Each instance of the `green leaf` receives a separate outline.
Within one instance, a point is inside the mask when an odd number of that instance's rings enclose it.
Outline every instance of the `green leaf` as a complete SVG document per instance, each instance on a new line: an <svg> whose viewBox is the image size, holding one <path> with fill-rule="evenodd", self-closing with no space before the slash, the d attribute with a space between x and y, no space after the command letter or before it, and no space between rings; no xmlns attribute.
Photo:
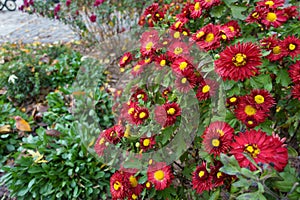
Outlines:
<svg viewBox="0 0 300 200"><path fill-rule="evenodd" d="M222 5L218 6L215 6L212 8L210 14L211 12L211 16L219 18L223 15L224 11L224 8L226 8Z"/></svg>
<svg viewBox="0 0 300 200"><path fill-rule="evenodd" d="M237 161L233 155L231 156L230 157L225 154L221 154L220 157L220 159L224 166L220 168L220 171L224 172L226 174L231 175L235 175L240 174L240 171L241 169Z"/></svg>
<svg viewBox="0 0 300 200"><path fill-rule="evenodd" d="M265 89L269 91L273 90L272 89L272 80L269 74L261 74L261 75L253 77L250 80L250 84L253 88L258 89L264 88Z"/></svg>
<svg viewBox="0 0 300 200"><path fill-rule="evenodd" d="M18 196L23 196L28 192L29 188L27 187L26 187L22 189L18 192Z"/></svg>
<svg viewBox="0 0 300 200"><path fill-rule="evenodd" d="M246 19L246 16L241 13L247 10L247 7L243 6L238 6L232 5L230 6L232 13L233 17L237 19L244 20Z"/></svg>
<svg viewBox="0 0 300 200"><path fill-rule="evenodd" d="M235 199L237 200L266 200L266 199L262 194L258 192L253 192L255 193L247 193L240 195Z"/></svg>
<svg viewBox="0 0 300 200"><path fill-rule="evenodd" d="M231 5L231 4L236 2L239 0L223 0L223 1L229 8Z"/></svg>
<svg viewBox="0 0 300 200"><path fill-rule="evenodd" d="M210 196L209 200L218 200L220 195L220 188L219 188Z"/></svg>
<svg viewBox="0 0 300 200"><path fill-rule="evenodd" d="M36 179L35 178L31 180L28 185L28 189L30 189L33 185L35 183Z"/></svg>
<svg viewBox="0 0 300 200"><path fill-rule="evenodd" d="M288 71L285 69L280 69L280 70L277 75L276 79L276 83L280 83L283 87L287 87L291 82L291 80L289 76Z"/></svg>

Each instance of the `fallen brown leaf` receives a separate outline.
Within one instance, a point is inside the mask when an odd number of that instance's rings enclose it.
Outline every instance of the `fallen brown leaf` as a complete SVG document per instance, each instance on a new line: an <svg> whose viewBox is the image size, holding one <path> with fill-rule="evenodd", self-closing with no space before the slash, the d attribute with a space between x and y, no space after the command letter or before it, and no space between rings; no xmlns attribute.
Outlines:
<svg viewBox="0 0 300 200"><path fill-rule="evenodd" d="M32 131L31 130L31 128L29 124L29 123L19 116L17 116L13 118L16 120L16 128L21 131L28 132Z"/></svg>
<svg viewBox="0 0 300 200"><path fill-rule="evenodd" d="M0 126L0 134L4 133L8 133L11 132L11 126L9 125L2 125L4 126Z"/></svg>

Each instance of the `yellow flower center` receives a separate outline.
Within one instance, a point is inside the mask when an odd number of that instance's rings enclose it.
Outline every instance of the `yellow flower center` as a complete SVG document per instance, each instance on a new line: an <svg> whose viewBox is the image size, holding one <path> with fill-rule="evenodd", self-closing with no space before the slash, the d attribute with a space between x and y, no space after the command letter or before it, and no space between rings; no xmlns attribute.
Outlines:
<svg viewBox="0 0 300 200"><path fill-rule="evenodd" d="M113 186L114 190L118 191L121 187L122 186L120 182L118 181L116 181Z"/></svg>
<svg viewBox="0 0 300 200"><path fill-rule="evenodd" d="M175 28L178 28L182 23L183 22L179 21L175 23Z"/></svg>
<svg viewBox="0 0 300 200"><path fill-rule="evenodd" d="M154 173L154 178L159 181L162 181L164 178L164 172L161 170L159 170Z"/></svg>
<svg viewBox="0 0 300 200"><path fill-rule="evenodd" d="M254 99L257 104L261 104L264 103L264 97L261 95L256 95L254 98Z"/></svg>
<svg viewBox="0 0 300 200"><path fill-rule="evenodd" d="M212 142L211 142L214 147L218 147L220 144L220 140L218 139L213 139Z"/></svg>
<svg viewBox="0 0 300 200"><path fill-rule="evenodd" d="M138 198L139 197L135 194L132 194L132 199L134 199L134 200Z"/></svg>
<svg viewBox="0 0 300 200"><path fill-rule="evenodd" d="M144 98L144 94L138 94L137 97L139 99L143 99Z"/></svg>
<svg viewBox="0 0 300 200"><path fill-rule="evenodd" d="M124 56L122 60L122 63L124 63L128 60L128 56Z"/></svg>
<svg viewBox="0 0 300 200"><path fill-rule="evenodd" d="M195 11L199 11L200 9L200 3L198 2L196 2L194 7Z"/></svg>
<svg viewBox="0 0 300 200"><path fill-rule="evenodd" d="M198 174L198 175L201 179L205 174L205 172L204 171L200 171Z"/></svg>
<svg viewBox="0 0 300 200"><path fill-rule="evenodd" d="M146 117L146 113L145 112L142 112L139 114L139 118L142 119Z"/></svg>
<svg viewBox="0 0 300 200"><path fill-rule="evenodd" d="M273 1L267 1L266 0L265 5L269 5L267 6L271 7L275 4L274 3Z"/></svg>
<svg viewBox="0 0 300 200"><path fill-rule="evenodd" d="M222 176L222 172L218 172L217 174L217 178L220 178Z"/></svg>
<svg viewBox="0 0 300 200"><path fill-rule="evenodd" d="M174 38L178 39L180 36L180 32L176 31L173 36L174 36Z"/></svg>
<svg viewBox="0 0 300 200"><path fill-rule="evenodd" d="M280 54L281 53L281 49L280 46L275 46L272 50L273 53L276 54Z"/></svg>
<svg viewBox="0 0 300 200"><path fill-rule="evenodd" d="M187 36L188 34L188 32L184 31L183 32L182 31L183 35Z"/></svg>
<svg viewBox="0 0 300 200"><path fill-rule="evenodd" d="M256 144L250 145L247 144L245 150L247 152L254 158L256 158L259 153L260 153L260 149L258 148Z"/></svg>
<svg viewBox="0 0 300 200"><path fill-rule="evenodd" d="M209 85L205 85L202 89L202 93L206 93L210 91L210 86Z"/></svg>
<svg viewBox="0 0 300 200"><path fill-rule="evenodd" d="M277 17L277 15L273 12L269 12L266 17L267 20L271 22L272 22L276 21Z"/></svg>
<svg viewBox="0 0 300 200"><path fill-rule="evenodd" d="M148 163L150 165L152 165L153 161L151 158Z"/></svg>
<svg viewBox="0 0 300 200"><path fill-rule="evenodd" d="M187 82L187 78L182 78L181 81L182 84L185 84Z"/></svg>
<svg viewBox="0 0 300 200"><path fill-rule="evenodd" d="M223 40L226 40L227 38L228 37L224 34L221 35L221 36Z"/></svg>
<svg viewBox="0 0 300 200"><path fill-rule="evenodd" d="M144 60L146 62L144 63L149 63L151 60L151 58L148 58Z"/></svg>
<svg viewBox="0 0 300 200"><path fill-rule="evenodd" d="M251 106L252 105L247 105L244 110L245 113L249 116L255 115L256 113L256 109Z"/></svg>
<svg viewBox="0 0 300 200"><path fill-rule="evenodd" d="M137 187L138 183L137 179L132 175L131 175L129 179L130 183L132 187Z"/></svg>
<svg viewBox="0 0 300 200"><path fill-rule="evenodd" d="M147 147L147 145L148 147L150 143L150 139L144 139L143 144L143 146Z"/></svg>
<svg viewBox="0 0 300 200"><path fill-rule="evenodd" d="M161 60L160 62L160 66L164 67L166 64L166 60Z"/></svg>
<svg viewBox="0 0 300 200"><path fill-rule="evenodd" d="M228 100L232 103L233 103L237 101L237 98L236 97L232 97Z"/></svg>
<svg viewBox="0 0 300 200"><path fill-rule="evenodd" d="M219 135L222 136L225 134L223 130L219 129L217 129L217 133L221 134Z"/></svg>
<svg viewBox="0 0 300 200"><path fill-rule="evenodd" d="M101 138L99 142L100 146L101 145L105 142L105 138Z"/></svg>
<svg viewBox="0 0 300 200"><path fill-rule="evenodd" d="M147 182L146 185L147 188L150 188L151 185L150 182Z"/></svg>
<svg viewBox="0 0 300 200"><path fill-rule="evenodd" d="M179 47L176 47L174 51L175 54L177 55L182 53L183 51L183 49Z"/></svg>
<svg viewBox="0 0 300 200"><path fill-rule="evenodd" d="M239 53L235 55L232 59L233 62L235 66L239 67L240 66L244 66L246 64L246 60L247 56L245 54Z"/></svg>
<svg viewBox="0 0 300 200"><path fill-rule="evenodd" d="M253 14L252 12L252 17L257 19L259 17L259 13L258 12L254 12Z"/></svg>
<svg viewBox="0 0 300 200"><path fill-rule="evenodd" d="M233 26L228 26L228 27L232 33L233 32L235 31L235 30Z"/></svg>
<svg viewBox="0 0 300 200"><path fill-rule="evenodd" d="M253 125L254 122L250 120L247 122L249 125Z"/></svg>
<svg viewBox="0 0 300 200"><path fill-rule="evenodd" d="M173 115L174 114L176 110L173 108L169 108L167 111L167 112L169 115Z"/></svg>
<svg viewBox="0 0 300 200"><path fill-rule="evenodd" d="M135 72L139 70L141 67L142 66L138 64L136 65L135 65L133 69Z"/></svg>
<svg viewBox="0 0 300 200"><path fill-rule="evenodd" d="M206 36L205 40L206 42L210 42L214 40L214 34L212 33L208 33Z"/></svg>
<svg viewBox="0 0 300 200"><path fill-rule="evenodd" d="M147 42L146 49L147 51L151 50L151 49L153 45L152 41L151 43L150 41L148 44Z"/></svg>
<svg viewBox="0 0 300 200"><path fill-rule="evenodd" d="M289 50L293 50L291 51L295 50L296 46L297 45L291 44L289 44Z"/></svg>
<svg viewBox="0 0 300 200"><path fill-rule="evenodd" d="M134 108L129 108L128 110L128 114L133 114L134 110Z"/></svg>
<svg viewBox="0 0 300 200"><path fill-rule="evenodd" d="M185 62L181 62L179 66L180 70L183 71L188 65L188 63L184 61Z"/></svg>
<svg viewBox="0 0 300 200"><path fill-rule="evenodd" d="M201 31L196 34L196 38L198 38L198 39L202 37L204 34L205 36L205 32Z"/></svg>

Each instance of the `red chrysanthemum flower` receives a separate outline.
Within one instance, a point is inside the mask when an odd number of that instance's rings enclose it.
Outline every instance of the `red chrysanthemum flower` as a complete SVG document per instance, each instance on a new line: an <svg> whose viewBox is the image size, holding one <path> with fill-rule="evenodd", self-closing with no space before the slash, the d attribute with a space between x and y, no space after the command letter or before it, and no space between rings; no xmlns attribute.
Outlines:
<svg viewBox="0 0 300 200"><path fill-rule="evenodd" d="M138 107L138 102L134 102L130 101L131 102L125 103L122 105L121 115L120 118L123 119L124 119L133 124L133 119L135 114Z"/></svg>
<svg viewBox="0 0 300 200"><path fill-rule="evenodd" d="M172 94L172 92L170 88L167 88L163 90L161 94L163 98L168 99L169 94Z"/></svg>
<svg viewBox="0 0 300 200"><path fill-rule="evenodd" d="M177 75L175 82L175 86L177 90L183 93L187 93L196 86L197 80L197 78L193 70L188 70L183 72L182 77L181 75Z"/></svg>
<svg viewBox="0 0 300 200"><path fill-rule="evenodd" d="M212 176L210 176L210 175L206 168L206 163L204 162L201 163L203 164L199 166L198 165L196 169L192 174L192 181L193 189L195 189L198 194L200 194L204 191L207 191L212 189L213 187L212 180Z"/></svg>
<svg viewBox="0 0 300 200"><path fill-rule="evenodd" d="M267 59L271 61L277 61L282 59L286 54L285 50L282 44L282 40L281 42L274 34L273 36L266 38L262 39L260 42L261 46L267 50L271 51L269 55L266 56Z"/></svg>
<svg viewBox="0 0 300 200"><path fill-rule="evenodd" d="M283 41L283 45L287 53L287 55L291 56L292 58L297 57L300 53L300 39L296 37L293 35L294 36L289 36L284 39Z"/></svg>
<svg viewBox="0 0 300 200"><path fill-rule="evenodd" d="M166 165L166 163L160 162L157 163L148 167L147 173L148 181L152 183L154 186L156 190L163 190L168 187L169 187L172 181L173 177L172 170L171 172L171 167Z"/></svg>
<svg viewBox="0 0 300 200"><path fill-rule="evenodd" d="M124 136L124 132L125 130L123 126L119 125L114 125L114 126L108 129L106 129L103 133L103 137L104 135L105 139L111 143L116 144L119 142L120 142L121 138Z"/></svg>
<svg viewBox="0 0 300 200"><path fill-rule="evenodd" d="M102 134L100 134L95 143L94 148L95 152L100 156L102 156L104 151L107 146L106 147L106 142L108 142L104 136L103 132Z"/></svg>
<svg viewBox="0 0 300 200"><path fill-rule="evenodd" d="M194 34L192 35L192 39L195 41L199 48L204 50L206 51L218 48L220 45L220 34L219 27L210 23L210 24L207 25L203 27Z"/></svg>
<svg viewBox="0 0 300 200"><path fill-rule="evenodd" d="M232 20L228 22L223 25L223 26L227 26L234 35L234 36L239 37L241 35L240 31L241 33L241 29L237 21L233 20Z"/></svg>
<svg viewBox="0 0 300 200"><path fill-rule="evenodd" d="M171 25L170 29L175 30L181 30L185 24L189 21L186 17L177 17L177 20Z"/></svg>
<svg viewBox="0 0 300 200"><path fill-rule="evenodd" d="M158 32L154 30L155 31L148 31L143 33L141 37L140 44L141 42L141 48L140 50L142 54L144 57L149 56L150 56L157 50L159 46L158 41L159 41L159 37Z"/></svg>
<svg viewBox="0 0 300 200"><path fill-rule="evenodd" d="M223 41L229 41L234 39L235 35L236 34L232 31L230 29L228 26L222 25L224 26L220 26L219 29L220 33L220 37L222 40Z"/></svg>
<svg viewBox="0 0 300 200"><path fill-rule="evenodd" d="M97 18L98 17L94 14L92 14L89 18L92 23L96 22Z"/></svg>
<svg viewBox="0 0 300 200"><path fill-rule="evenodd" d="M241 97L236 109L234 110L236 118L238 119L248 126L249 124L252 128L253 124L257 124L261 123L265 121L266 117L268 117L268 111L266 110L256 109L253 104L248 102L245 98L246 97ZM252 122L248 122L252 120L249 119L253 119L253 121Z"/></svg>
<svg viewBox="0 0 300 200"><path fill-rule="evenodd" d="M121 172L117 171L111 176L110 181L110 191L113 199L117 200L120 199L126 199L124 198L128 196L128 188L130 187L130 183L128 181Z"/></svg>
<svg viewBox="0 0 300 200"><path fill-rule="evenodd" d="M237 105L239 101L239 97L234 95L235 96L232 96L226 99L226 105L229 106L233 106Z"/></svg>
<svg viewBox="0 0 300 200"><path fill-rule="evenodd" d="M155 119L161 126L166 127L172 125L176 122L177 117L181 115L181 109L177 103L173 102L174 103L166 103L161 106L158 106L155 110Z"/></svg>
<svg viewBox="0 0 300 200"><path fill-rule="evenodd" d="M269 111L270 108L275 105L275 100L267 90L259 89L254 89L256 90L252 90L250 94L245 96L246 100L251 104L257 109L263 110L265 111Z"/></svg>
<svg viewBox="0 0 300 200"><path fill-rule="evenodd" d="M137 107L135 110L135 112L132 118L132 122L136 125L140 125L140 124L144 123L145 120L149 118L149 112L147 108L141 107Z"/></svg>
<svg viewBox="0 0 300 200"><path fill-rule="evenodd" d="M227 79L237 81L241 80L242 81L247 78L254 76L259 73L257 66L261 65L261 53L259 47L250 42L246 43L239 43L235 45L226 47L226 49L220 53L220 58L215 61L215 69L218 74L225 80Z"/></svg>
<svg viewBox="0 0 300 200"><path fill-rule="evenodd" d="M228 124L225 122L217 121L212 123L205 129L205 130L202 137L205 150L209 153L214 155L215 156L220 155L220 153L227 153L230 149L231 142L233 137L234 129Z"/></svg>
<svg viewBox="0 0 300 200"><path fill-rule="evenodd" d="M158 56L155 58L155 63L158 69L162 69L163 68L169 64L169 62L168 58L166 54L162 54Z"/></svg>
<svg viewBox="0 0 300 200"><path fill-rule="evenodd" d="M264 8L259 7L255 7L255 10L254 10L249 14L245 20L248 23L260 23L262 19L266 12L266 9Z"/></svg>
<svg viewBox="0 0 300 200"><path fill-rule="evenodd" d="M249 130L251 131L246 131L234 137L235 141L232 144L232 149L230 153L233 154L241 167L246 167L253 171L257 169L247 158L244 154L248 154L258 164L265 164L276 167L274 169L281 171L284 167L286 165L288 156L287 155L287 149L284 150L283 142L277 138L273 136L269 136L264 132L260 130L256 131L257 130Z"/></svg>
<svg viewBox="0 0 300 200"><path fill-rule="evenodd" d="M283 8L285 14L284 14L288 19L297 18L299 15L299 13L297 9L297 6L291 6Z"/></svg>
<svg viewBox="0 0 300 200"><path fill-rule="evenodd" d="M285 144L284 143L286 139L287 138L280 138L278 134L273 133L271 137L271 143L275 152L274 153L272 157L273 161L269 164L272 166L278 171L280 172L283 171L288 162L288 151Z"/></svg>
<svg viewBox="0 0 300 200"><path fill-rule="evenodd" d="M263 0L259 2L257 2L258 7L259 6L261 6L274 9L280 7L284 5L284 0Z"/></svg>
<svg viewBox="0 0 300 200"><path fill-rule="evenodd" d="M299 61L295 61L297 62L289 67L289 75L291 78L294 84L295 83L300 83L300 60L297 60Z"/></svg>
<svg viewBox="0 0 300 200"><path fill-rule="evenodd" d="M139 61L132 67L131 74L135 77L139 75L143 72L145 65L145 64L144 60L141 60Z"/></svg>
<svg viewBox="0 0 300 200"><path fill-rule="evenodd" d="M156 12L157 12L157 11L159 8L159 4L158 3L154 3L152 4L146 8L143 14L144 15L146 16L150 14L151 15Z"/></svg>
<svg viewBox="0 0 300 200"><path fill-rule="evenodd" d="M186 43L178 41L177 41L173 43L169 46L168 51L172 52L175 56L188 56L189 54L189 48Z"/></svg>
<svg viewBox="0 0 300 200"><path fill-rule="evenodd" d="M139 143L140 141L140 147L144 152L149 150L153 148L154 147L156 143L155 139L155 135L151 137L146 137L140 138Z"/></svg>
<svg viewBox="0 0 300 200"><path fill-rule="evenodd" d="M225 180L230 178L230 176L220 171L220 168L224 165L219 161L215 161L213 166L210 167L210 174L212 177L213 188L218 187L222 185L223 185Z"/></svg>
<svg viewBox="0 0 300 200"><path fill-rule="evenodd" d="M121 58L119 62L119 66L122 68L123 68L128 64L131 62L132 58L132 54L129 52L128 52L124 53L124 54Z"/></svg>
<svg viewBox="0 0 300 200"><path fill-rule="evenodd" d="M298 99L300 102L300 84L298 83L292 87L292 94L293 98Z"/></svg>
<svg viewBox="0 0 300 200"><path fill-rule="evenodd" d="M182 57L178 57L172 64L171 66L173 71L178 74L181 75L182 75L184 71L194 69L194 68L190 62L186 59Z"/></svg>
<svg viewBox="0 0 300 200"><path fill-rule="evenodd" d="M146 92L142 89L141 88L137 88L132 92L134 92L131 96L131 100L137 102L141 99L142 100L145 102L148 100L148 96Z"/></svg>
<svg viewBox="0 0 300 200"><path fill-rule="evenodd" d="M209 79L204 79L206 80L201 81L197 90L196 96L199 101L203 101L208 99L214 96L216 92L217 86L217 82Z"/></svg>
<svg viewBox="0 0 300 200"><path fill-rule="evenodd" d="M199 0L201 4L201 5L204 9L208 9L214 7L212 6L216 6L220 4L221 3L220 0Z"/></svg>
<svg viewBox="0 0 300 200"><path fill-rule="evenodd" d="M201 16L202 12L202 8L200 3L199 0L195 0L195 2L190 4L189 9L190 13L190 17L193 19L199 18Z"/></svg>
<svg viewBox="0 0 300 200"><path fill-rule="evenodd" d="M261 23L264 24L268 29L271 25L272 26L276 28L280 26L285 22L287 21L287 17L285 16L283 11L281 10L271 10L267 12L266 12L262 18Z"/></svg>

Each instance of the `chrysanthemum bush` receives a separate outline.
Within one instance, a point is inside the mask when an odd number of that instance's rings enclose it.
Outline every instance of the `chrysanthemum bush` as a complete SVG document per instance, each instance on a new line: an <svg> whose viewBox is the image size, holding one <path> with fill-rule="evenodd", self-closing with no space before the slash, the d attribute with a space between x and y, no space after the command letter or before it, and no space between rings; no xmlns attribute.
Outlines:
<svg viewBox="0 0 300 200"><path fill-rule="evenodd" d="M30 14L35 14L44 17L58 20L70 26L77 34L86 40L95 42L98 41L102 41L115 34L122 32L132 26L137 25L138 18L143 8L147 3L147 1L117 0L62 0L58 1L54 0L47 1L31 0L24 0L22 5L20 7L21 10Z"/></svg>
<svg viewBox="0 0 300 200"><path fill-rule="evenodd" d="M119 66L124 75L114 93L114 104L113 108L116 118L115 125L99 133L93 149L99 157L118 170L110 177L110 191L113 199L229 199L298 199L300 195L299 178L299 168L295 168L299 159L299 153L300 63L299 11L295 1L285 2L281 0L265 1L203 0L177 2L161 1L154 3L145 9L139 20L142 31L133 32L132 45L129 49L120 48L123 52L119 59Z"/></svg>

